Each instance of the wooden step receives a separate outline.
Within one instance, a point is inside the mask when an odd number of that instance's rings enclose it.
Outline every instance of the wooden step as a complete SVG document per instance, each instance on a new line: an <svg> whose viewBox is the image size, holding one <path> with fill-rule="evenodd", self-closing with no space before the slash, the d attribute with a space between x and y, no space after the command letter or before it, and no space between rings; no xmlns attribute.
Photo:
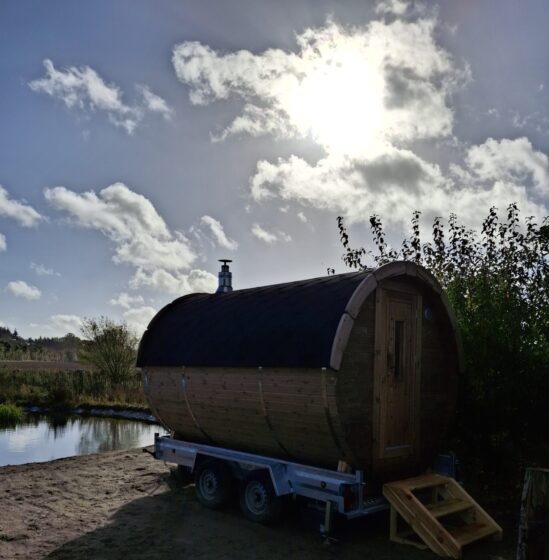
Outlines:
<svg viewBox="0 0 549 560"><path fill-rule="evenodd" d="M425 475L419 477L387 483L383 488L383 493L391 506L390 539L396 542L418 546L418 542L409 538L410 530L414 532L432 551L442 557L460 559L462 555L462 547L480 539L490 536L501 537L502 529L454 479L437 475ZM408 526L404 531L399 527L398 518L399 514ZM449 524L463 524L459 527L453 527ZM453 518L444 519L452 514ZM432 488L431 492L423 492ZM413 491L419 491L417 496ZM430 503L424 503L428 498Z"/></svg>
<svg viewBox="0 0 549 560"><path fill-rule="evenodd" d="M497 533L497 529L492 526L480 523L473 523L465 526L449 530L449 532L456 541L462 546L463 546Z"/></svg>
<svg viewBox="0 0 549 560"><path fill-rule="evenodd" d="M457 498L442 501L435 504L428 504L425 506L434 517L437 518L443 517L448 515L465 511L469 509L473 508L473 506L470 502Z"/></svg>
<svg viewBox="0 0 549 560"><path fill-rule="evenodd" d="M396 487L411 490L418 490L430 488L447 484L448 478L440 475L432 474L424 475L412 478L389 483L391 487Z"/></svg>

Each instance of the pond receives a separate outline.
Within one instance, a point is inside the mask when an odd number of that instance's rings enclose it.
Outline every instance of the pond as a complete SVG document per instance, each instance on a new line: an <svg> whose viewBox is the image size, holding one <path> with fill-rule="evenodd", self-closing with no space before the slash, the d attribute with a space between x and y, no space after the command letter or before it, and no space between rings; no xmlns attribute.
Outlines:
<svg viewBox="0 0 549 560"><path fill-rule="evenodd" d="M23 422L14 427L0 428L0 466L47 461L65 457L148 446L153 444L155 431L163 434L164 430L159 425L136 421L116 418L27 414Z"/></svg>

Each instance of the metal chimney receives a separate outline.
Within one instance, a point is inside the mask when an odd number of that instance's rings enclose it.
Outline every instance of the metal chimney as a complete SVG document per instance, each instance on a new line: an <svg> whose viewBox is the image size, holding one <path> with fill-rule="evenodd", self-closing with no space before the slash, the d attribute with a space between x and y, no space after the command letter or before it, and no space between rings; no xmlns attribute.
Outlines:
<svg viewBox="0 0 549 560"><path fill-rule="evenodd" d="M219 262L223 263L221 267L221 270L218 274L219 284L216 293L227 293L233 291L232 284L232 274L229 269L229 265L226 263L231 263L233 260L225 259L219 259Z"/></svg>

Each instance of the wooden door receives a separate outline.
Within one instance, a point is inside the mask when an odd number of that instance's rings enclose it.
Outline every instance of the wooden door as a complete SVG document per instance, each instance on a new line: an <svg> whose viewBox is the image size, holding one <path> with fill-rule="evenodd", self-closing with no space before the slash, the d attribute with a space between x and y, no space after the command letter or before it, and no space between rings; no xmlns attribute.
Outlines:
<svg viewBox="0 0 549 560"><path fill-rule="evenodd" d="M374 393L374 461L415 456L419 448L419 408L420 336L420 323L421 296L413 291L399 291L395 289L377 288L376 305Z"/></svg>

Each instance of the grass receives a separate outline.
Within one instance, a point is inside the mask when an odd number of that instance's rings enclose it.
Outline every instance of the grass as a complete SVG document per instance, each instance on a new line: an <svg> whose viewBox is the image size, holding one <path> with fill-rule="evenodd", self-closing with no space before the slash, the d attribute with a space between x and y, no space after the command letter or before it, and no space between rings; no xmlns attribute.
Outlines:
<svg viewBox="0 0 549 560"><path fill-rule="evenodd" d="M0 366L0 403L12 402L20 406L42 406L55 408L105 406L120 408L147 409L147 404L142 385L141 374L136 372L123 382L113 385L107 376L97 371L40 370L7 368Z"/></svg>
<svg viewBox="0 0 549 560"><path fill-rule="evenodd" d="M13 404L9 403L0 404L0 426L7 426L14 425L20 422L23 418L23 410L19 407Z"/></svg>

